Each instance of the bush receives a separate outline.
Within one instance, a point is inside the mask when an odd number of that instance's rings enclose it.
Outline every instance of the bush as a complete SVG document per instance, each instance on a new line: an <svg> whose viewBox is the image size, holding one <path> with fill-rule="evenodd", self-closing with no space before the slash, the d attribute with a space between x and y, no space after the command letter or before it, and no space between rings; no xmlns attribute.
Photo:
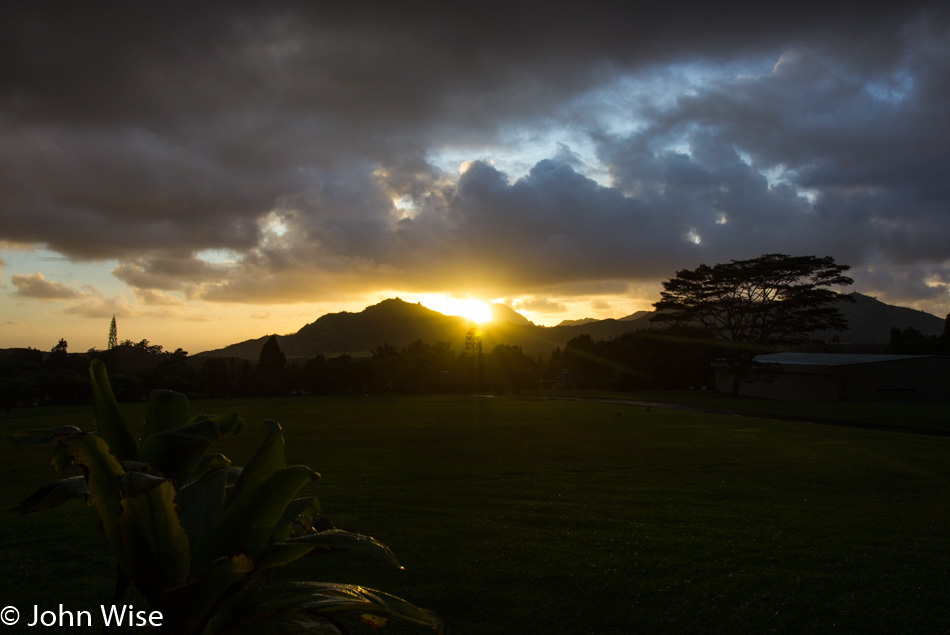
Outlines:
<svg viewBox="0 0 950 635"><path fill-rule="evenodd" d="M119 409L101 360L90 366L96 433L84 432L73 426L6 435L17 443L52 444L57 472L77 464L84 473L38 490L17 507L23 514L49 508L81 496L98 512L104 534L117 561L119 573L113 603L119 603L130 585L135 586L153 611L160 611L165 630L178 634L298 633L302 632L345 633L339 618L359 616L378 624L395 617L441 631L442 621L434 614L388 594L353 585L321 582L268 583L266 574L275 567L297 560L315 549L352 549L371 553L399 566L391 550L370 537L335 529L319 512L318 501L311 496L296 497L299 491L319 477L310 467L286 465L282 429L275 420L261 423L267 435L244 469L232 465L223 454L206 452L213 441L241 431L244 421L235 413L188 417L188 400L182 393L153 390L141 438L137 443Z"/></svg>

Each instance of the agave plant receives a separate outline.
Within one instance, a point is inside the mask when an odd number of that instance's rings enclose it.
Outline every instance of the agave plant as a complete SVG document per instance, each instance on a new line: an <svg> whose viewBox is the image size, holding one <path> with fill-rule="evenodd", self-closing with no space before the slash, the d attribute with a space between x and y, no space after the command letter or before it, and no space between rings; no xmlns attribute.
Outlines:
<svg viewBox="0 0 950 635"><path fill-rule="evenodd" d="M401 568L391 550L373 538L336 529L320 515L317 498L295 496L320 476L306 466L286 466L283 434L277 421L263 421L266 436L244 469L235 466L222 454L208 452L209 446L223 436L240 433L244 422L236 413L189 416L187 397L173 391L152 392L140 441L136 441L113 396L104 363L96 359L90 367L96 432L86 432L71 426L6 435L17 443L54 445L53 464L58 473L75 464L84 472L40 489L17 506L22 513L36 512L81 496L98 511L101 527L119 566L113 604L120 603L130 584L135 586L152 610L161 612L163 628L177 634L316 633L346 633L338 618L357 616L378 626L395 617L442 632L442 622L435 614L385 593L354 585L320 582L268 583L267 571L298 559L317 549L352 549L372 553Z"/></svg>

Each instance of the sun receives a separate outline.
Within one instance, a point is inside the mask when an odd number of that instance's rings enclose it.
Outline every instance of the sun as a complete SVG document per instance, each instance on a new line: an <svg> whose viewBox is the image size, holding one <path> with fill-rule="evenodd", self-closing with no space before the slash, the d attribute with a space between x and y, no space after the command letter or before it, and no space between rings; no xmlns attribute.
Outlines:
<svg viewBox="0 0 950 635"><path fill-rule="evenodd" d="M465 299L460 302L461 316L479 324L492 321L492 311L490 306L486 303L480 300L474 299Z"/></svg>
<svg viewBox="0 0 950 635"><path fill-rule="evenodd" d="M441 294L428 294L420 298L421 305L445 315L458 316L480 324L492 321L492 310L489 304L481 300L469 297L459 298Z"/></svg>

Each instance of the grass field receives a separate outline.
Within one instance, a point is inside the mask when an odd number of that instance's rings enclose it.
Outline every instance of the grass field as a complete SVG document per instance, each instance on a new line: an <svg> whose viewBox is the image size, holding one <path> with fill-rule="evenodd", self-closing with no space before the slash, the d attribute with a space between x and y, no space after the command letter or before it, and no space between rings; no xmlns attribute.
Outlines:
<svg viewBox="0 0 950 635"><path fill-rule="evenodd" d="M631 400L677 404L716 411L735 411L751 416L790 418L816 422L824 422L887 430L915 432L944 435L950 435L950 404L929 402L816 402L782 401L748 397L734 398L727 394L710 390L666 390L637 392L613 393L594 391L575 391L564 393L565 397L598 399Z"/></svg>
<svg viewBox="0 0 950 635"><path fill-rule="evenodd" d="M797 632L948 632L950 628L950 438L585 402L465 397L314 398L195 402L193 412L240 411L250 429L220 446L237 464L244 463L261 436L253 424L274 417L284 425L289 463L306 463L324 475L316 489L327 517L338 526L371 534L392 547L407 569L399 572L361 555L335 554L303 560L281 575L355 583L392 592L442 615L449 634L516 633ZM0 515L2 605L95 609L110 600L112 565L90 509L74 505L24 517L10 513ZM5 509L53 478L48 449L19 447L4 441L0 446L3 471L0 503ZM2 432L71 423L90 428L91 407L26 409L1 415ZM418 633L422 630L393 623L388 633ZM142 420L144 405L128 407L131 420Z"/></svg>

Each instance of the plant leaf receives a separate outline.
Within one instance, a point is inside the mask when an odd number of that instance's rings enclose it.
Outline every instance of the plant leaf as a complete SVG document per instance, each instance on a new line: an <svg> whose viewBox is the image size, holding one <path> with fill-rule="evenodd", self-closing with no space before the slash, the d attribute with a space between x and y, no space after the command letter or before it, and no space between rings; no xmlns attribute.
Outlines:
<svg viewBox="0 0 950 635"><path fill-rule="evenodd" d="M175 506L175 488L170 480L138 472L130 472L119 478L122 496L118 521L122 545L121 563L132 581L151 605L155 606L165 591L184 582L189 572L189 549L188 538L179 521Z"/></svg>
<svg viewBox="0 0 950 635"><path fill-rule="evenodd" d="M220 558L209 564L183 584L166 592L162 602L167 618L164 627L170 633L184 633L195 632L195 627L201 624L215 612L220 601L235 593L234 588L256 570L253 561L245 554L238 554L233 556Z"/></svg>
<svg viewBox="0 0 950 635"><path fill-rule="evenodd" d="M276 613L256 616L251 620L236 626L236 628L217 631L218 635L295 635L299 633L306 633L314 635L343 635L344 632L328 619L309 611L300 609L284 611Z"/></svg>
<svg viewBox="0 0 950 635"><path fill-rule="evenodd" d="M284 451L285 447L284 439L280 425L277 421L265 420L259 426L269 430L268 434L243 469L226 502L226 506L231 505L244 491L252 489L276 472L286 467L286 463Z"/></svg>
<svg viewBox="0 0 950 635"><path fill-rule="evenodd" d="M201 546L204 540L224 506L227 478L227 468L221 468L207 473L196 481L178 490L177 501L180 521L188 536L192 551L192 564L196 564L194 558L200 551Z"/></svg>
<svg viewBox="0 0 950 635"><path fill-rule="evenodd" d="M300 559L313 551L316 547L309 545L297 545L282 543L275 543L263 547L255 552L253 558L255 566L258 570L262 570L285 565Z"/></svg>
<svg viewBox="0 0 950 635"><path fill-rule="evenodd" d="M404 568L399 562L394 553L386 546L370 536L345 531L338 528L288 539L277 544L286 545L308 545L318 548L355 550L371 554L388 562L399 569Z"/></svg>
<svg viewBox="0 0 950 635"><path fill-rule="evenodd" d="M197 481L209 472L219 469L228 469L231 465L231 461L225 455L218 453L206 453L200 460L198 465L189 477L188 481L185 485Z"/></svg>
<svg viewBox="0 0 950 635"><path fill-rule="evenodd" d="M23 445L51 445L56 443L57 437L77 432L82 432L80 428L71 425L67 425L54 428L42 429L9 433L5 435L6 439L15 443Z"/></svg>
<svg viewBox="0 0 950 635"><path fill-rule="evenodd" d="M288 504L279 520L275 526L271 538L274 541L286 540L294 536L299 526L298 520L306 524L308 529L312 532L312 519L321 512L319 502L316 497L295 498Z"/></svg>
<svg viewBox="0 0 950 635"><path fill-rule="evenodd" d="M142 433L142 443L151 436L160 432L185 425L188 419L188 400L185 394L169 390L156 389L151 391L149 395L149 402Z"/></svg>
<svg viewBox="0 0 950 635"><path fill-rule="evenodd" d="M149 474L153 473L151 465L145 462L128 460L120 462L124 472L143 472Z"/></svg>
<svg viewBox="0 0 950 635"><path fill-rule="evenodd" d="M201 557L197 558L198 565L218 557L243 552L252 555L268 539L288 504L299 489L317 479L319 475L306 466L291 466L278 471L236 499L219 515L201 548Z"/></svg>
<svg viewBox="0 0 950 635"><path fill-rule="evenodd" d="M79 465L83 470L89 491L89 503L97 509L106 537L118 558L121 551L121 540L119 535L118 518L120 511L120 491L118 477L124 474L124 470L114 456L110 453L108 445L101 437L87 433L75 433L60 438L59 442L66 451L60 455L68 456L74 464Z"/></svg>
<svg viewBox="0 0 950 635"><path fill-rule="evenodd" d="M202 421L212 420L218 425L222 436L227 435L237 435L243 430L244 420L235 412L227 412L214 415L202 414L196 415L187 421L188 424L196 423Z"/></svg>
<svg viewBox="0 0 950 635"><path fill-rule="evenodd" d="M370 614L365 614L357 616L360 620L376 628L383 628L388 623L388 619L376 615Z"/></svg>
<svg viewBox="0 0 950 635"><path fill-rule="evenodd" d="M46 486L38 490L17 505L13 510L25 514L51 508L73 499L87 497L90 492L83 475L67 478Z"/></svg>
<svg viewBox="0 0 950 635"><path fill-rule="evenodd" d="M108 445L111 451L119 461L136 459L138 452L137 445L121 412L116 401L109 382L106 367L102 360L92 360L89 370L93 395L94 416L98 433Z"/></svg>
<svg viewBox="0 0 950 635"><path fill-rule="evenodd" d="M174 480L176 484L183 484L189 480L201 462L210 444L222 436L215 420L203 420L195 423L165 430L153 434L143 441L140 457L142 461L150 464L154 471Z"/></svg>
<svg viewBox="0 0 950 635"><path fill-rule="evenodd" d="M67 450L65 445L61 443L58 443L54 446L51 460L51 464L59 475L63 473L72 465L72 459Z"/></svg>
<svg viewBox="0 0 950 635"><path fill-rule="evenodd" d="M296 582L273 590L265 589L258 596L258 601L245 603L245 612L242 621L248 624L257 615L303 608L317 613L334 617L357 617L368 614L390 619L400 619L442 632L443 621L433 612L417 607L398 597L379 591L355 585L317 582Z"/></svg>

